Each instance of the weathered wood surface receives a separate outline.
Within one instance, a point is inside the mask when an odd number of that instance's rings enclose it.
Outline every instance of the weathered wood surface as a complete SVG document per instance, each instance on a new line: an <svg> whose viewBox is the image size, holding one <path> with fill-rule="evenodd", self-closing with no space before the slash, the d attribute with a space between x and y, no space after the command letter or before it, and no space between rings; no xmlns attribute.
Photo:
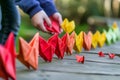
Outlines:
<svg viewBox="0 0 120 80"><path fill-rule="evenodd" d="M120 50L120 42L118 42L109 46L106 46L106 45L102 48L93 49L90 51L84 51L79 54L80 55L84 55L85 57L85 62L84 64L78 63L76 61L75 55L78 53L73 53L73 55L69 56L65 56L63 60L58 60L55 56L51 63L48 63L44 62L40 57L39 60L39 69L36 71L26 69L18 60L17 63L17 80L119 80L120 78L120 56L119 58ZM117 54L114 59L109 59L108 54L109 52ZM105 57L99 57L97 53L100 52L98 51L102 51L106 53Z"/></svg>

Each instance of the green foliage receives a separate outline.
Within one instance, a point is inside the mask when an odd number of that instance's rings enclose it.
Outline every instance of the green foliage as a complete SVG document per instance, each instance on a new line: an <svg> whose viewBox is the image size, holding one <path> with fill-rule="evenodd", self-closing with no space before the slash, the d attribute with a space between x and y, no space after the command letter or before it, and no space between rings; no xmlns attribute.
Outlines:
<svg viewBox="0 0 120 80"><path fill-rule="evenodd" d="M103 5L104 7L103 3L104 5L104 0L56 0L56 4L58 9L62 15L64 19L65 17L66 19L66 17L72 20L72 19L76 21L77 24L83 23L87 23L87 18L90 16L94 16L92 15L97 16L103 16L104 15L104 11L102 10L104 10Z"/></svg>

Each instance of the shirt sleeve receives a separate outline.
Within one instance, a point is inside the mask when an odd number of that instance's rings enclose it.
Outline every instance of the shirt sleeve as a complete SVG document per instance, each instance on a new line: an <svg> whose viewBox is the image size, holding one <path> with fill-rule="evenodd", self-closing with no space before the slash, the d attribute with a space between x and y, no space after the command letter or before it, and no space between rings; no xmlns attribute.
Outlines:
<svg viewBox="0 0 120 80"><path fill-rule="evenodd" d="M57 10L53 0L15 0L16 4L26 13L30 16L30 19L32 17L38 12L42 10L44 10L48 16L50 16L56 12L57 12Z"/></svg>
<svg viewBox="0 0 120 80"><path fill-rule="evenodd" d="M40 2L37 0L17 0L15 1L18 6L26 13L31 17L33 16L38 12L42 10L43 10L41 6L40 8Z"/></svg>
<svg viewBox="0 0 120 80"><path fill-rule="evenodd" d="M53 0L39 0L40 2L41 7L42 7L48 16L50 16L56 12L57 12L57 10L55 4Z"/></svg>

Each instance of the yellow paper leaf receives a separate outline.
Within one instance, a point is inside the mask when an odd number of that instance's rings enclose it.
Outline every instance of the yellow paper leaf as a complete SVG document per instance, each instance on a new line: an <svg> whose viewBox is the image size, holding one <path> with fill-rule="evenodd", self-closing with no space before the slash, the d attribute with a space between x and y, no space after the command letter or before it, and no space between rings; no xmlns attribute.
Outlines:
<svg viewBox="0 0 120 80"><path fill-rule="evenodd" d="M66 32L71 33L75 28L75 23L76 22L72 21L69 22L67 18L66 18L61 25L63 30Z"/></svg>
<svg viewBox="0 0 120 80"><path fill-rule="evenodd" d="M81 32L77 35L76 34L75 41L74 50L78 52L81 52L82 51L83 43L83 31Z"/></svg>
<svg viewBox="0 0 120 80"><path fill-rule="evenodd" d="M95 49L97 47L99 36L100 38L100 32L98 31L96 31L96 33L92 35L92 47Z"/></svg>
<svg viewBox="0 0 120 80"><path fill-rule="evenodd" d="M114 30L118 28L118 26L116 22L114 22L112 26L113 31Z"/></svg>
<svg viewBox="0 0 120 80"><path fill-rule="evenodd" d="M103 47L105 43L106 39L106 33L104 31L100 36L98 40L98 43L99 47Z"/></svg>

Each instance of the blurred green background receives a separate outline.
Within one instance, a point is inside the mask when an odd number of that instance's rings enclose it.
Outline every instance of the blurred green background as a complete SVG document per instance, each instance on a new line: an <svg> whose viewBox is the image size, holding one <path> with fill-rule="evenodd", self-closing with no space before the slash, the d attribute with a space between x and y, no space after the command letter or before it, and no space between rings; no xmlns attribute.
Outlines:
<svg viewBox="0 0 120 80"><path fill-rule="evenodd" d="M86 31L86 32L90 30L94 32L96 31L96 29L101 31L102 29L106 29L108 27L108 23L107 23L106 19L112 20L115 19L119 20L120 14L119 15L120 11L120 0L54 0L57 8L60 13L62 14L63 18L64 21L64 18L68 18L70 20L74 20L76 25L76 27L75 32L78 33L81 31ZM28 41L31 40L31 39L38 30L33 27L30 21L30 19L28 15L23 12L19 9L19 10L21 14L21 25L18 37L16 41L17 41L16 44L18 49L18 39L19 37L23 37L24 39ZM41 36L45 38L46 39L47 39L52 35L45 33L44 33L40 31L39 31Z"/></svg>

